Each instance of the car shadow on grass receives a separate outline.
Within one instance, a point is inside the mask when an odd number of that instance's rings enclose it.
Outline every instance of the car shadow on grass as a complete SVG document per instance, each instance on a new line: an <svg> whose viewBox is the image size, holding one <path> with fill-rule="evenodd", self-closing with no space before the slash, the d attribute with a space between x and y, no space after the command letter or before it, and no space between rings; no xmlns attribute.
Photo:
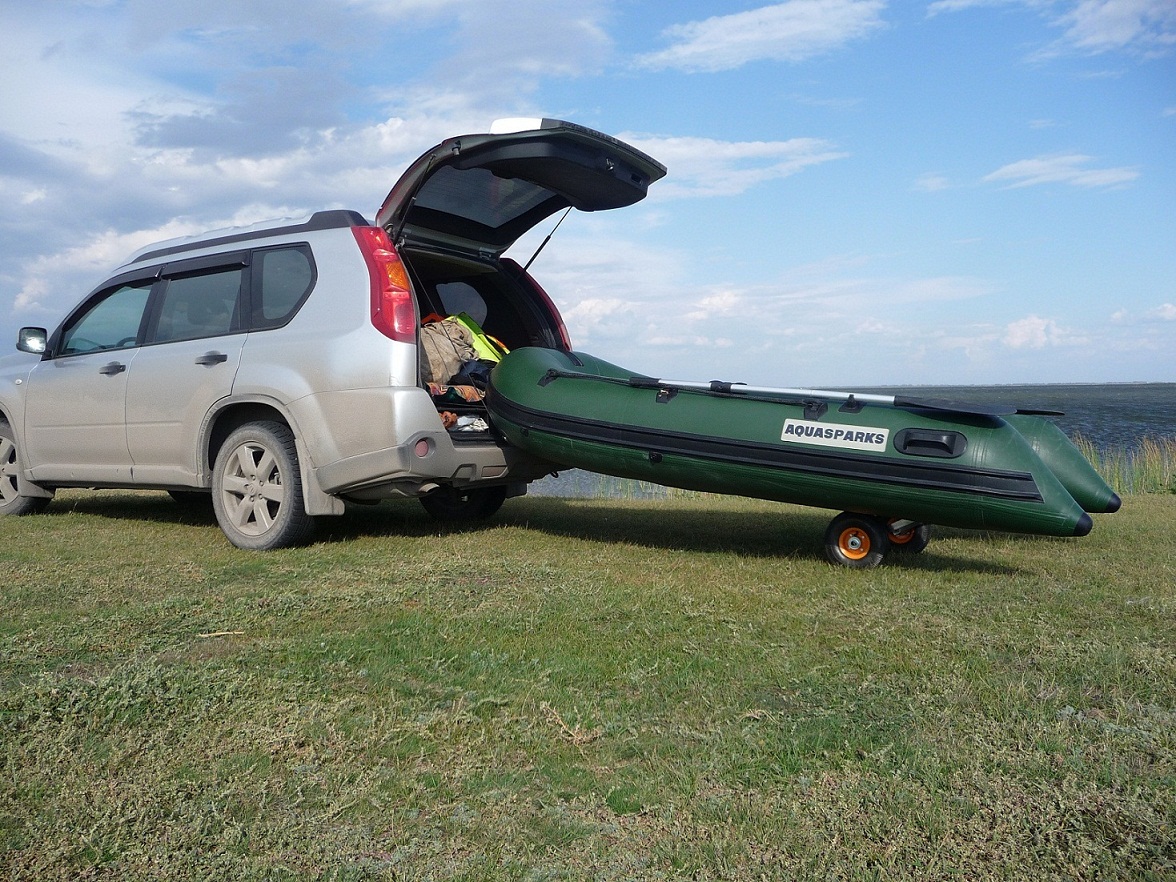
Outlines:
<svg viewBox="0 0 1176 882"><path fill-rule="evenodd" d="M200 525L217 525L209 494L194 494L179 501L162 491L112 490L60 490L41 516L46 517L79 514L121 520Z"/></svg>

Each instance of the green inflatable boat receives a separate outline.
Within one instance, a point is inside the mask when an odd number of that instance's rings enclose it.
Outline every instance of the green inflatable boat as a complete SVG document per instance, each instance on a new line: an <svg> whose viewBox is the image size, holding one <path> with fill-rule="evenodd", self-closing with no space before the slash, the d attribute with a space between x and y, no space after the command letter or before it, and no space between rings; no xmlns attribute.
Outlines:
<svg viewBox="0 0 1176 882"><path fill-rule="evenodd" d="M485 402L495 427L513 444L559 465L681 488L843 510L825 532L826 555L832 562L858 568L878 565L891 549L913 552L925 548L933 525L1070 537L1087 535L1092 527L1091 513L1116 512L1121 502L1067 437L1042 412L914 398L816 390L762 388L722 382L692 383L644 377L583 353L524 347L509 354L492 370Z"/></svg>

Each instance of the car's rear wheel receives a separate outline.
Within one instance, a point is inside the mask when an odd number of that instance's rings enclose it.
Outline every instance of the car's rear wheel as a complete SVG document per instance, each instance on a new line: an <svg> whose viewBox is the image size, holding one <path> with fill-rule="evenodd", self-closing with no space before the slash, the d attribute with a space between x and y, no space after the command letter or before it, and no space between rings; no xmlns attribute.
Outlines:
<svg viewBox="0 0 1176 882"><path fill-rule="evenodd" d="M19 490L18 475L20 459L14 432L7 423L0 422L0 515L21 515L34 513L44 510L51 500L46 497L34 497L21 494Z"/></svg>
<svg viewBox="0 0 1176 882"><path fill-rule="evenodd" d="M274 420L245 424L230 435L218 453L213 473L212 501L218 523L231 542L238 547L251 550L268 550L296 545L309 539L315 523L305 508L294 436L288 427Z"/></svg>
<svg viewBox="0 0 1176 882"><path fill-rule="evenodd" d="M474 521L489 518L500 509L506 498L506 486L500 486L458 489L451 486L444 486L419 499L421 504L433 518L443 521Z"/></svg>

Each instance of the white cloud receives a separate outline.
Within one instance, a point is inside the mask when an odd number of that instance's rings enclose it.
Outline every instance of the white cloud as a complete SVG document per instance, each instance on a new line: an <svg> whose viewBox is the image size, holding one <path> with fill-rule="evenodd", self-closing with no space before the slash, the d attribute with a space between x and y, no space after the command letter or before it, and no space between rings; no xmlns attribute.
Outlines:
<svg viewBox="0 0 1176 882"><path fill-rule="evenodd" d="M1042 349L1048 347L1078 345L1087 341L1085 337L1061 326L1053 319L1043 318L1036 315L1031 315L1022 319L1011 322L1006 326L1002 342L1010 349Z"/></svg>
<svg viewBox="0 0 1176 882"><path fill-rule="evenodd" d="M1158 323L1176 322L1176 303L1167 302L1156 307L1139 312L1135 312L1124 309L1119 309L1110 316L1111 323L1117 326L1127 326L1137 329L1146 329Z"/></svg>
<svg viewBox="0 0 1176 882"><path fill-rule="evenodd" d="M726 288L702 297L697 302L696 309L684 314L683 318L690 321L709 321L718 318L739 315L744 308L745 300L743 294L736 290L730 288Z"/></svg>
<svg viewBox="0 0 1176 882"><path fill-rule="evenodd" d="M239 207L231 216L207 220L176 218L154 228L122 232L110 229L89 237L74 237L66 247L31 258L19 267L20 286L14 298L13 314L45 314L57 319L105 276L138 250L152 244L214 230L229 230L269 219L294 216L300 213L283 207L252 204Z"/></svg>
<svg viewBox="0 0 1176 882"><path fill-rule="evenodd" d="M32 277L27 279L23 288L15 296L13 307L13 312L18 315L31 314L42 312L51 312L41 304L49 293L49 285L47 279L40 277Z"/></svg>
<svg viewBox="0 0 1176 882"><path fill-rule="evenodd" d="M993 7L1020 4L1026 0L937 0L928 5L928 15L933 16L943 12L957 12L975 8Z"/></svg>
<svg viewBox="0 0 1176 882"><path fill-rule="evenodd" d="M461 5L459 42L461 62L466 71L464 85L484 93L508 96L523 86L531 90L539 77L572 77L599 70L612 52L612 41L604 26L611 13L607 0L577 0L574 14L569 14L563 4L540 0L512 0L506 4L474 0Z"/></svg>
<svg viewBox="0 0 1176 882"><path fill-rule="evenodd" d="M693 137L665 137L624 133L622 139L658 158L671 170L671 175L650 192L657 199L687 196L731 195L744 192L767 181L787 177L809 167L849 156L828 142L811 138L796 138L784 141L735 142Z"/></svg>
<svg viewBox="0 0 1176 882"><path fill-rule="evenodd" d="M1094 53L1130 48L1146 52L1164 51L1176 46L1176 5L1170 0L1081 0L1072 11L1058 19L1057 24L1066 28L1065 39L1067 43L1078 49Z"/></svg>
<svg viewBox="0 0 1176 882"><path fill-rule="evenodd" d="M638 312L637 306L633 302L614 297L604 298L591 297L582 299L570 308L563 311L563 317L568 327L576 332L573 336L592 338L602 336L614 336L630 326Z"/></svg>
<svg viewBox="0 0 1176 882"><path fill-rule="evenodd" d="M750 62L764 59L797 62L839 47L847 42L867 35L883 25L880 15L886 4L882 0L791 0L743 12L675 25L664 32L673 43L666 49L642 56L637 60L640 66L652 69L675 69L691 72L712 72L737 68Z"/></svg>
<svg viewBox="0 0 1176 882"><path fill-rule="evenodd" d="M1003 341L1005 345L1013 349L1032 348L1042 348L1050 342L1051 334L1056 332L1056 323L1051 320L1041 318L1037 316L1031 316L1008 324Z"/></svg>
<svg viewBox="0 0 1176 882"><path fill-rule="evenodd" d="M730 340L723 342L706 336L686 334L667 334L662 331L644 336L640 339L640 344L661 348L687 348L706 351L718 346L724 347L730 345Z"/></svg>
<svg viewBox="0 0 1176 882"><path fill-rule="evenodd" d="M1166 303L1148 313L1150 317L1164 321L1176 321L1176 304L1170 303Z"/></svg>
<svg viewBox="0 0 1176 882"><path fill-rule="evenodd" d="M1058 183L1089 188L1122 186L1139 178L1138 168L1126 167L1098 169L1085 167L1092 161L1092 157L1080 154L1065 154L1041 156L1008 164L984 177L984 182L1007 183L1008 188L1014 188L1051 183Z"/></svg>
<svg viewBox="0 0 1176 882"><path fill-rule="evenodd" d="M989 282L963 277L896 279L869 275L867 258L847 257L791 268L772 282L723 281L701 268L695 250L660 247L646 239L600 234L604 228L645 229L639 212L635 217L596 218L574 215L576 238L565 238L562 230L533 271L561 309L576 347L631 369L661 376L717 376L768 383L832 381L820 368L833 357L843 378L863 381L861 358L880 347L895 353L878 365L901 364L926 326L895 319L895 314L922 318L928 309L991 293Z"/></svg>
<svg viewBox="0 0 1176 882"><path fill-rule="evenodd" d="M944 12L957 12L975 8L1017 5L1036 10L1049 17L1051 26L1063 30L1063 35L1054 45L1036 54L1040 58L1047 58L1068 50L1096 54L1112 51L1125 51L1151 55L1167 54L1176 44L1176 5L1170 0L1083 0L1062 4L1071 8L1061 14L1055 14L1059 3L1049 0L939 0L928 5L928 14L932 16Z"/></svg>
<svg viewBox="0 0 1176 882"><path fill-rule="evenodd" d="M988 325L972 325L967 327L953 330L953 332L939 331L932 332L929 337L930 348L935 351L962 352L969 361L986 361L990 359L992 346L1000 341L1001 335L998 330Z"/></svg>
<svg viewBox="0 0 1176 882"><path fill-rule="evenodd" d="M748 298L757 297L771 306L766 310L761 307L760 313L784 315L789 322L798 318L859 320L890 319L897 311L906 314L922 314L922 308L991 296L996 290L991 282L979 278L960 276L893 278L868 273L870 261L863 258L844 258L790 269L774 286L764 286Z"/></svg>
<svg viewBox="0 0 1176 882"><path fill-rule="evenodd" d="M669 313L676 318L679 304L690 302L693 291L684 292L690 256L679 251L651 248L637 232L626 232L643 224L641 210L593 215L573 212L530 270L558 306L575 346L607 358L626 348L646 326L668 316L664 303L675 306ZM526 263L550 228L549 224L522 237L508 253L521 264Z"/></svg>

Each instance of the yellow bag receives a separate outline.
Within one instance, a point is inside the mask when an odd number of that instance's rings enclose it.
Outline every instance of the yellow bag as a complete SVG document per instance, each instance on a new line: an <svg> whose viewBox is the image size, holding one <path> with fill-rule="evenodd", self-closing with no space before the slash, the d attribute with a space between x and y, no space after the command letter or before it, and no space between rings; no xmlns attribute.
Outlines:
<svg viewBox="0 0 1176 882"><path fill-rule="evenodd" d="M470 340L478 358L495 362L499 362L503 356L509 353L509 349L498 340L490 335L486 334L478 324L465 312L450 317L445 321L453 321L463 326L469 333Z"/></svg>

